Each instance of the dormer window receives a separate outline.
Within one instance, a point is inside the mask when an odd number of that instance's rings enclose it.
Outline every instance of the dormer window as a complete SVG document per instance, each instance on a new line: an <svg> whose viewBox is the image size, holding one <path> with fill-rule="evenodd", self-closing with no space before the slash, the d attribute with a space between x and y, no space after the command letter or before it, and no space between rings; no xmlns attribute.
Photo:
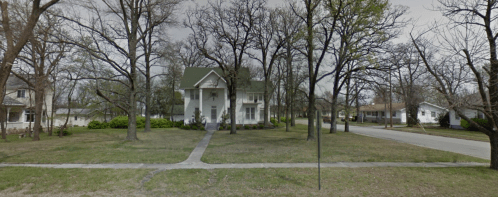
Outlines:
<svg viewBox="0 0 498 197"><path fill-rule="evenodd" d="M17 98L25 98L25 94L26 90L22 89L21 89L17 91Z"/></svg>

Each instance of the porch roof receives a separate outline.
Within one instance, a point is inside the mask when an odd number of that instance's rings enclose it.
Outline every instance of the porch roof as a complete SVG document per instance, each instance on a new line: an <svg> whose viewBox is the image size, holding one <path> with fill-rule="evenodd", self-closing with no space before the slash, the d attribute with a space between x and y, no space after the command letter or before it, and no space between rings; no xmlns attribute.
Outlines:
<svg viewBox="0 0 498 197"><path fill-rule="evenodd" d="M25 104L18 101L8 96L5 96L3 101L2 104L4 106L25 106Z"/></svg>

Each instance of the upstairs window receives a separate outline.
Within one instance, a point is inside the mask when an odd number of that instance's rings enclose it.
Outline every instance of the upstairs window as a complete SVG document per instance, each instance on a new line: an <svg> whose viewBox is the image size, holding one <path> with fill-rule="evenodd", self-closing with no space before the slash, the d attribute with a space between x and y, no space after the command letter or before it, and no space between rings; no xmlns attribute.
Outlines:
<svg viewBox="0 0 498 197"><path fill-rule="evenodd" d="M199 90L192 90L194 89L190 90L190 99L193 100L199 100Z"/></svg>
<svg viewBox="0 0 498 197"><path fill-rule="evenodd" d="M257 93L247 93L247 96L248 102L263 102L263 94Z"/></svg>
<svg viewBox="0 0 498 197"><path fill-rule="evenodd" d="M20 90L18 90L17 93L17 98L25 98L25 94L26 90L22 89Z"/></svg>
<svg viewBox="0 0 498 197"><path fill-rule="evenodd" d="M421 114L421 116L425 116L425 111L422 111Z"/></svg>

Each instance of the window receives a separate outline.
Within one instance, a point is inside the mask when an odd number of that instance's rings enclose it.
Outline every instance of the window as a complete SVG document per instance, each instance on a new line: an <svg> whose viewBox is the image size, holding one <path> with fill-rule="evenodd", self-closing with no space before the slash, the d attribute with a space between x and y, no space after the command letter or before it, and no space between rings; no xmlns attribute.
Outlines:
<svg viewBox="0 0 498 197"><path fill-rule="evenodd" d="M30 110L25 110L25 119L26 121L24 122L34 122L34 120L35 116L34 111Z"/></svg>
<svg viewBox="0 0 498 197"><path fill-rule="evenodd" d="M77 121L78 119L77 115L76 117L75 115L74 120Z"/></svg>
<svg viewBox="0 0 498 197"><path fill-rule="evenodd" d="M20 90L18 90L17 93L17 98L25 98L25 91L27 90L22 89Z"/></svg>
<svg viewBox="0 0 498 197"><path fill-rule="evenodd" d="M263 102L263 94L253 93L247 93L247 98L248 102Z"/></svg>
<svg viewBox="0 0 498 197"><path fill-rule="evenodd" d="M385 116L385 112L383 110L381 113L381 116Z"/></svg>
<svg viewBox="0 0 498 197"><path fill-rule="evenodd" d="M371 112L367 112L367 115L370 116L371 114Z"/></svg>
<svg viewBox="0 0 498 197"><path fill-rule="evenodd" d="M425 111L422 111L421 114L421 116L425 116Z"/></svg>
<svg viewBox="0 0 498 197"><path fill-rule="evenodd" d="M254 100L253 95L255 94L248 94L248 99L249 101L253 101Z"/></svg>
<svg viewBox="0 0 498 197"><path fill-rule="evenodd" d="M393 112L393 117L396 117L396 111Z"/></svg>
<svg viewBox="0 0 498 197"><path fill-rule="evenodd" d="M431 111L431 116L432 118L436 117L436 112Z"/></svg>
<svg viewBox="0 0 498 197"><path fill-rule="evenodd" d="M194 89L190 90L190 99L193 100L199 100L199 90L192 90Z"/></svg>
<svg viewBox="0 0 498 197"><path fill-rule="evenodd" d="M455 118L456 120L460 120L460 116L455 112Z"/></svg>
<svg viewBox="0 0 498 197"><path fill-rule="evenodd" d="M264 121L264 108L260 108L259 113L259 117L260 115L259 119L260 121Z"/></svg>
<svg viewBox="0 0 498 197"><path fill-rule="evenodd" d="M263 94L259 94L259 101L263 101Z"/></svg>
<svg viewBox="0 0 498 197"><path fill-rule="evenodd" d="M477 117L477 118L484 119L484 114L482 112L478 112Z"/></svg>
<svg viewBox="0 0 498 197"><path fill-rule="evenodd" d="M251 120L255 120L255 108L253 107L251 108L246 108L246 119Z"/></svg>

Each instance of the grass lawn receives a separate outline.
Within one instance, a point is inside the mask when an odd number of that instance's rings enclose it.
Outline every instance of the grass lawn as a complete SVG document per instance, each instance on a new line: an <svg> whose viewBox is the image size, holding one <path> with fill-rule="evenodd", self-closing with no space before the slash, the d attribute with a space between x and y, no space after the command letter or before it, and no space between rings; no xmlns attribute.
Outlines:
<svg viewBox="0 0 498 197"><path fill-rule="evenodd" d="M464 139L479 141L489 142L489 140L488 136L480 132L454 129L443 128L435 126L424 126L426 132L421 128L411 127L391 128L387 128L390 129L400 131L408 132L425 134L432 135L448 137Z"/></svg>
<svg viewBox="0 0 498 197"><path fill-rule="evenodd" d="M498 172L482 167L477 168L356 168L352 169L338 168L330 168L322 169L322 190L318 192L317 179L317 169L228 169L206 170L172 170L159 173L149 182L144 187L153 195L178 196L497 196L498 188L493 186L498 180Z"/></svg>
<svg viewBox="0 0 498 197"><path fill-rule="evenodd" d="M61 138L54 136L48 136L45 134L41 134L41 141L35 142L30 138L18 139L18 135L9 135L7 141L0 140L0 162L9 163L119 163L177 163L186 160L191 152L206 133L205 131L181 130L176 128L164 129L153 129L153 132L143 133L140 128L138 134L139 141L133 142L124 141L126 134L126 129L114 129L90 130L83 127L78 127L73 129L73 135Z"/></svg>
<svg viewBox="0 0 498 197"><path fill-rule="evenodd" d="M44 196L497 196L498 188L493 186L498 180L498 172L485 167L453 168L382 168L323 168L321 172L322 182L322 191L317 190L317 168L269 169L227 169L205 170L170 170L159 172L147 181L153 170L133 169L56 169L7 167L0 169L0 196L23 196L27 195Z"/></svg>
<svg viewBox="0 0 498 197"><path fill-rule="evenodd" d="M208 163L283 163L287 162L292 163L305 163L316 162L317 145L315 141L306 142L307 130L307 126L303 125L297 125L296 128L292 128L290 132L285 132L285 128L281 128L272 130L239 130L236 135L230 135L228 131L218 131L213 135L207 149L202 158L202 161ZM322 162L468 162L473 161L486 163L490 161L469 156L410 145L393 141L380 139L348 133L340 132L336 134L330 134L323 130L322 147Z"/></svg>

